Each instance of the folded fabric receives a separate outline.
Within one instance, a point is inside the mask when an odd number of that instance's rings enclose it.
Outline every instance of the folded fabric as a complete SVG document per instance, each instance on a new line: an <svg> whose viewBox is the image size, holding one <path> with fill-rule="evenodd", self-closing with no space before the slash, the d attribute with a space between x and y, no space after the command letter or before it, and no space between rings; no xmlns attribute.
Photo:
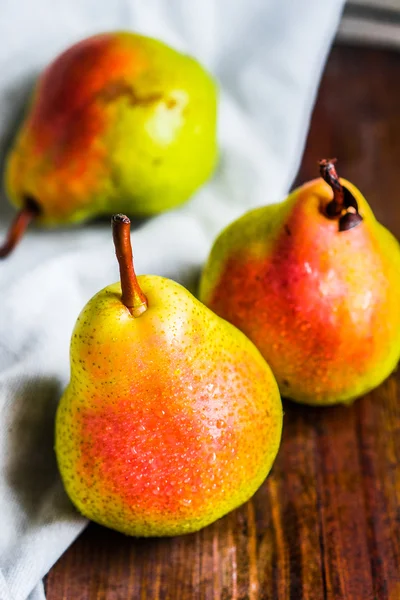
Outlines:
<svg viewBox="0 0 400 600"><path fill-rule="evenodd" d="M342 9L343 0L304 0L299 4L297 0L115 0L67 0L55 3L51 0L17 0L3 4L0 25L0 148L3 156L32 81L43 66L65 47L94 32L116 29L131 29L157 37L198 57L220 82L219 137L222 158L214 178L181 209L154 218L132 232L137 271L166 275L192 287L217 232L230 221L254 206L278 201L285 196L299 164L319 79ZM85 302L99 289L118 279L109 223L103 222L67 230L43 231L32 228L14 254L0 265L0 600L43 600L42 577L84 528L87 521L77 514L62 489L53 451L54 414L60 395L69 378L69 340L74 323ZM0 236L4 236L12 211L2 198Z"/></svg>

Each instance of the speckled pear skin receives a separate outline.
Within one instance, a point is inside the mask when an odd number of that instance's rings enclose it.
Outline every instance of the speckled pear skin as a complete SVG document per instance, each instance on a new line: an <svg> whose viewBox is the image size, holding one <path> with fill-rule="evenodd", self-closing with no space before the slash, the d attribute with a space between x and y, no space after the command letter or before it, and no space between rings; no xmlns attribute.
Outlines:
<svg viewBox="0 0 400 600"><path fill-rule="evenodd" d="M377 221L363 196L350 182L340 179L357 200L363 221L356 227L347 231L338 231L338 221L328 219L321 210L333 197L332 189L321 179L316 179L295 190L285 202L251 211L225 229L216 241L203 272L200 287L200 299L219 315L236 325L254 342L268 362L277 379L282 395L305 404L326 405L350 402L377 386L395 369L400 357L400 248L396 239Z"/></svg>
<svg viewBox="0 0 400 600"><path fill-rule="evenodd" d="M135 319L121 301L120 283L107 287L91 299L78 318L71 342L71 381L60 402L56 420L56 454L65 489L78 510L93 521L133 536L171 536L195 531L218 519L250 498L265 479L277 454L281 436L282 408L277 384L267 364L253 344L237 329L211 312L180 285L161 276L138 276L139 284L148 301L148 310Z"/></svg>
<svg viewBox="0 0 400 600"><path fill-rule="evenodd" d="M87 38L66 50L45 70L39 79L27 114L8 157L5 180L9 197L17 207L23 206L25 197L31 196L42 210L37 222L50 226L73 223L117 211L143 216L152 215L179 205L188 199L198 187L210 177L217 160L216 125L217 100L216 85L211 77L196 60L178 52L156 40L128 32L115 32Z"/></svg>

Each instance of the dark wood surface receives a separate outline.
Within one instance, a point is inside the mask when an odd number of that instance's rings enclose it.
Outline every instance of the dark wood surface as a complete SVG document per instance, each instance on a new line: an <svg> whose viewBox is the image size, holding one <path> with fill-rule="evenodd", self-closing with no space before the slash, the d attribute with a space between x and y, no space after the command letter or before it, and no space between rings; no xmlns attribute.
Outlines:
<svg viewBox="0 0 400 600"><path fill-rule="evenodd" d="M46 582L48 600L224 599L335 600L400 600L400 374L395 374L378 389L348 408L310 409L285 402L284 434L281 449L271 474L249 503L197 534L172 539L134 540L92 524L61 558L48 575ZM316 106L298 183L315 177L317 158L338 156L340 173L360 187L370 202L378 218L400 238L400 52L343 47L334 47L329 59Z"/></svg>

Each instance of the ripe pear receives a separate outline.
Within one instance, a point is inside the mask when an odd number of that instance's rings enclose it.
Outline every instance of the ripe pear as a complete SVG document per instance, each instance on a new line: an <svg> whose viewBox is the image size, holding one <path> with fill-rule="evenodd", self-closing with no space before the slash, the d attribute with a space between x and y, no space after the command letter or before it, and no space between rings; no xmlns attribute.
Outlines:
<svg viewBox="0 0 400 600"><path fill-rule="evenodd" d="M45 226L67 225L118 211L128 212L132 216L149 216L176 207L188 199L211 175L217 160L216 124L217 98L215 81L197 61L154 39L129 32L116 32L93 36L73 45L54 60L38 80L28 112L8 156L5 177L9 198L21 210L0 255L8 255L32 219Z"/></svg>
<svg viewBox="0 0 400 600"><path fill-rule="evenodd" d="M327 405L350 402L377 386L395 369L400 357L400 247L398 241L375 218L368 204L357 188L348 181L338 178L333 161L324 160L319 163L322 177L299 187L282 203L255 209L227 227L215 242L201 278L200 299L215 312L241 329L257 346L270 365L277 379L281 394L301 403L313 405Z"/></svg>
<svg viewBox="0 0 400 600"><path fill-rule="evenodd" d="M135 276L130 245L129 219L123 215L113 217L114 238L122 282L107 286L90 300L78 318L71 342L71 380L59 404L56 420L56 453L60 471L67 493L80 512L96 522L133 536L169 536L195 531L218 519L250 498L266 477L276 456L281 438L282 408L278 387L270 368L252 343L238 330L204 306L179 284L162 277L150 275Z"/></svg>

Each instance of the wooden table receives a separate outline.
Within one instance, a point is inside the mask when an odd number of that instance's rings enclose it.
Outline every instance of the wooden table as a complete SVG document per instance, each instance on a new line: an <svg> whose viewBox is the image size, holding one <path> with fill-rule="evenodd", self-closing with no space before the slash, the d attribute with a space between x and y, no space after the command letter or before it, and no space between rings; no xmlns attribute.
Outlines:
<svg viewBox="0 0 400 600"><path fill-rule="evenodd" d="M399 373L349 408L310 409L286 402L283 441L272 473L249 503L199 533L172 539L134 540L95 525L90 526L61 558L48 575L46 582L48 600L224 599L335 600L400 600L400 377ZM338 156L340 173L357 184L370 202L378 218L400 238L400 53L338 46L331 53L319 95L298 182L316 177L316 160L320 157Z"/></svg>

